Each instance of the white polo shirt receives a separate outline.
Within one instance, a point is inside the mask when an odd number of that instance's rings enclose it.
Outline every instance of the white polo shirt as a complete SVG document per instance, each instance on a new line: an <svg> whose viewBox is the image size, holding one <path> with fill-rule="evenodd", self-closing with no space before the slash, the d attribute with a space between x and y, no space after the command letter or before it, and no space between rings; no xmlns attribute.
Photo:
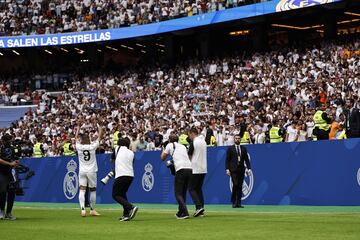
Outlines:
<svg viewBox="0 0 360 240"><path fill-rule="evenodd" d="M174 162L175 170L176 172L182 169L191 169L191 163L187 153L187 150L185 146L176 142L174 143L168 143L164 151L166 154L171 155ZM174 144L175 146L175 152L174 149Z"/></svg>
<svg viewBox="0 0 360 240"><path fill-rule="evenodd" d="M123 146L122 147L121 145L120 150L118 146L115 150L115 152L117 152L115 163L115 178L117 178L123 176L127 176L134 177L133 160L134 162L134 152Z"/></svg>
<svg viewBox="0 0 360 240"><path fill-rule="evenodd" d="M206 174L207 172L207 145L205 140L203 136L198 136L194 138L193 143L194 149L193 153L191 157L192 168L193 170L193 174Z"/></svg>

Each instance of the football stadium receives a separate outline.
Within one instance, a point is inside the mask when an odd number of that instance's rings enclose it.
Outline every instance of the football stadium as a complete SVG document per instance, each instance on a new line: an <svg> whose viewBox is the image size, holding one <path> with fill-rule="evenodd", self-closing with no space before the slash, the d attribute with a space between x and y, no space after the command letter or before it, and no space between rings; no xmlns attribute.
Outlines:
<svg viewBox="0 0 360 240"><path fill-rule="evenodd" d="M0 0L0 239L214 239L313 239L360 240L360 0L19 0Z"/></svg>

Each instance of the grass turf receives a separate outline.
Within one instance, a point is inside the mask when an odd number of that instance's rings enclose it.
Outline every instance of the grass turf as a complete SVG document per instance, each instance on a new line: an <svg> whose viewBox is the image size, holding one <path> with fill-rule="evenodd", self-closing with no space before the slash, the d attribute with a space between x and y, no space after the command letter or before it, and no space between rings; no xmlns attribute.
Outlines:
<svg viewBox="0 0 360 240"><path fill-rule="evenodd" d="M202 218L193 218L185 220L175 220L176 205L139 204L139 211L135 219L129 222L119 222L118 218L122 212L119 206L110 204L98 205L98 210L103 216L81 218L78 205L74 204L20 203L16 203L14 214L18 217L18 221L0 221L0 233L1 239L11 240L44 239L84 239L88 240L97 239L189 239L257 239L275 240L284 239L322 239L327 240L360 239L360 207L313 207L291 206L247 206L243 209L233 209L227 205L206 205L206 216ZM193 213L193 206L188 207Z"/></svg>

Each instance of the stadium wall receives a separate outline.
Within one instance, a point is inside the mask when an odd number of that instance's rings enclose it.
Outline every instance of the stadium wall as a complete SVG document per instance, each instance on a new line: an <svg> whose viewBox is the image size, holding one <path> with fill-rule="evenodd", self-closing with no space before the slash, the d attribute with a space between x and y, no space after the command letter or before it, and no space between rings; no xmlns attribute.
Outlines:
<svg viewBox="0 0 360 240"><path fill-rule="evenodd" d="M343 141L332 141L289 143L254 145L248 146L254 175L253 179L246 175L246 183L243 187L245 204L258 205L360 205L360 150L359 139L350 139ZM36 174L33 178L24 182L26 195L22 197L18 197L16 201L35 202L78 202L78 161L76 157L57 157L53 158L31 159L23 159L22 163L30 167ZM163 162L160 161L160 151L153 152L137 152L135 163L135 178L128 193L129 201L140 203L176 203L173 191L173 177ZM204 187L205 199L207 204L228 204L230 200L230 180L225 174L225 167L226 147L213 147L208 149L208 173L205 180ZM99 182L111 169L110 154L98 155L99 170L98 175L98 203L113 203L111 194L113 179L105 187Z"/></svg>

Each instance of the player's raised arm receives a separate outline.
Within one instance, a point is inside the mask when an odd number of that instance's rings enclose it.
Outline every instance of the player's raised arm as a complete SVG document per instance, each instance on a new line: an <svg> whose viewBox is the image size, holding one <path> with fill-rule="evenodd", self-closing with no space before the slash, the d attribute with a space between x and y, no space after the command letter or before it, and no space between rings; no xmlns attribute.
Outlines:
<svg viewBox="0 0 360 240"><path fill-rule="evenodd" d="M97 124L99 136L98 139L99 137L99 142L103 137L103 129L101 125L102 123L101 118L99 122L101 122Z"/></svg>
<svg viewBox="0 0 360 240"><path fill-rule="evenodd" d="M77 130L76 128L75 139L77 143L79 141L79 137L80 129L82 125L82 123L80 119L77 124Z"/></svg>
<svg viewBox="0 0 360 240"><path fill-rule="evenodd" d="M80 141L79 140L79 136L80 128L81 127L77 126L75 137L76 142Z"/></svg>

